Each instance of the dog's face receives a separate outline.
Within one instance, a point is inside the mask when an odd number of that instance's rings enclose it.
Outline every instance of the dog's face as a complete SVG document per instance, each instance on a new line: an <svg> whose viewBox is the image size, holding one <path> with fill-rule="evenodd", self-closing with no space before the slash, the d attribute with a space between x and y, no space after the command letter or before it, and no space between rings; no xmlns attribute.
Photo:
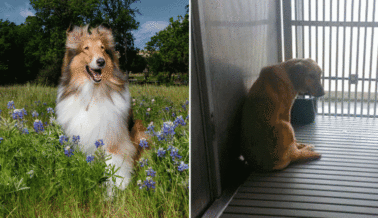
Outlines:
<svg viewBox="0 0 378 218"><path fill-rule="evenodd" d="M307 94L315 97L319 97L324 95L325 93L320 81L321 81L321 77L322 71L316 62L311 59L303 59L305 60L300 60L288 69L288 74L296 90L300 94Z"/></svg>

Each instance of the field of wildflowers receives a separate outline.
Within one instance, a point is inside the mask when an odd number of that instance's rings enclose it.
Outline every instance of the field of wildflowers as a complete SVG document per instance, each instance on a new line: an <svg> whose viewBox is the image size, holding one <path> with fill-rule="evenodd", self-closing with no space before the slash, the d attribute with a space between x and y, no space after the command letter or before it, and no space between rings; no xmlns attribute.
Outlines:
<svg viewBox="0 0 378 218"><path fill-rule="evenodd" d="M94 144L98 149L94 156L89 156L75 148L80 144L80 136L66 136L55 119L55 109L56 88L29 85L22 86L0 87L0 217L35 217L39 216L56 217L76 216L103 217L189 217L189 102L189 91L187 87L130 86L134 114L134 118L142 120L150 136L149 140L141 140L139 144L144 150L140 160L135 165L133 178L126 190L118 192L116 196L110 200L106 198L106 189L104 185L107 179L112 179L116 169L106 166L104 153L101 148L105 143L100 139Z"/></svg>

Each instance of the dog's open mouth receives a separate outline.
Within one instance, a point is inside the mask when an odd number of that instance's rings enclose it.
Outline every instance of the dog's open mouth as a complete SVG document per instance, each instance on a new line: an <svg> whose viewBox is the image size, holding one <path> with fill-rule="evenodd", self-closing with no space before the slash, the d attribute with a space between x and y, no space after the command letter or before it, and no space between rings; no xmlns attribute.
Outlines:
<svg viewBox="0 0 378 218"><path fill-rule="evenodd" d="M101 69L95 69L97 70L91 69L87 64L86 69L87 73L88 73L93 80L93 81L97 83L101 81L102 80Z"/></svg>

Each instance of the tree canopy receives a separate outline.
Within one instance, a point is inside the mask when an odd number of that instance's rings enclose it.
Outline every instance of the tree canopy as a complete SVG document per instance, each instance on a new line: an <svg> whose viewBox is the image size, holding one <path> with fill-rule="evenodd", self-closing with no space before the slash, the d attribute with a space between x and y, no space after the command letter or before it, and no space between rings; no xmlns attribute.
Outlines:
<svg viewBox="0 0 378 218"><path fill-rule="evenodd" d="M34 16L29 16L24 23L18 26L11 22L0 20L0 73L1 77L0 84L4 84L21 83L30 80L35 80L49 84L57 84L60 75L62 62L65 50L66 31L70 24L75 25L87 25L96 26L106 22L112 29L116 43L116 49L120 54L120 67L124 71L133 64L133 60L136 55L136 50L134 47L134 39L131 32L139 27L139 23L134 19L139 10L131 8L131 4L139 0L89 0L85 1L79 0L30 0L30 4L36 12Z"/></svg>
<svg viewBox="0 0 378 218"><path fill-rule="evenodd" d="M150 53L150 57L148 59L148 65L151 71L152 71L156 74L160 71L165 71L169 72L169 77L174 73L187 73L189 69L189 20L188 9L187 12L184 16L179 15L175 21L172 16L169 21L171 23L165 29L159 32L154 36L151 39L146 45L146 50Z"/></svg>

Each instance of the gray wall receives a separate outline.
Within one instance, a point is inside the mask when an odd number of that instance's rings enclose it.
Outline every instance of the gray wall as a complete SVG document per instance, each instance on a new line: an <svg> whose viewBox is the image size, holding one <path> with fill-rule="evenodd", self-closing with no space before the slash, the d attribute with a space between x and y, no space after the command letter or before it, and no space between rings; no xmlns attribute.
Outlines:
<svg viewBox="0 0 378 218"><path fill-rule="evenodd" d="M240 111L248 89L256 79L262 67L279 62L281 52L280 48L279 17L279 1L273 0L192 0L191 5L191 44L191 141L191 207L192 217L199 215L212 201L221 196L222 192L233 182L236 158L239 152Z"/></svg>

